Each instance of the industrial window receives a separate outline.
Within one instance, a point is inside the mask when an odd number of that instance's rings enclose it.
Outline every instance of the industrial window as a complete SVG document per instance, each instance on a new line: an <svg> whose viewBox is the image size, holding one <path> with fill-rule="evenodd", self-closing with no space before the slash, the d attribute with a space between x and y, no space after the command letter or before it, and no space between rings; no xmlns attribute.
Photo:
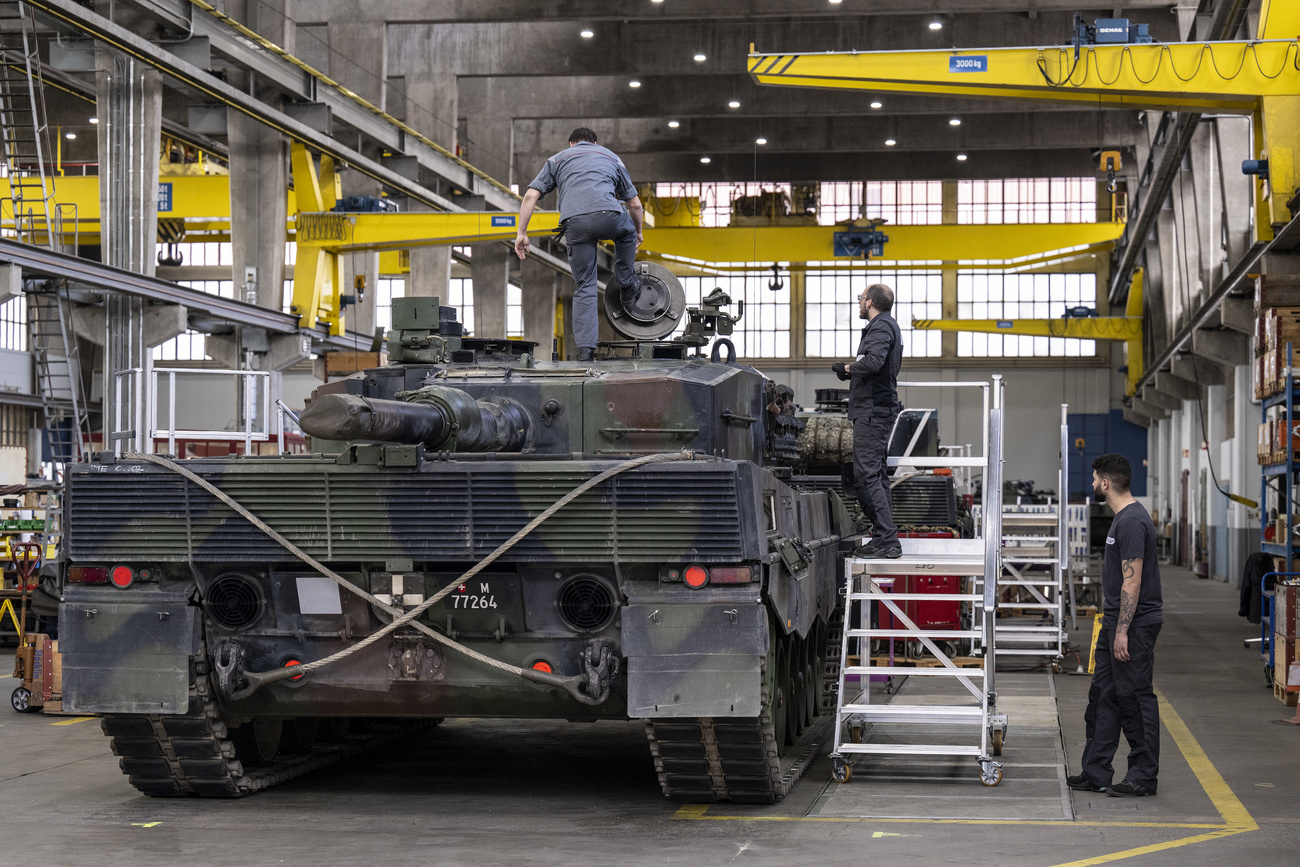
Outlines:
<svg viewBox="0 0 1300 867"><path fill-rule="evenodd" d="M986 180L969 180L957 181L957 223L962 224L1086 223L1097 222L1096 181L1093 177L1053 177Z"/></svg>
<svg viewBox="0 0 1300 867"><path fill-rule="evenodd" d="M194 331L188 331L153 348L152 353L154 361L202 361L207 359L206 348L206 334ZM234 289L233 282L229 280L198 280L194 281L179 281L178 285L226 298L234 298ZM218 246L214 244L201 246Z"/></svg>
<svg viewBox="0 0 1300 867"><path fill-rule="evenodd" d="M736 272L713 276L689 276L680 278L684 289L688 306L699 306L703 297L718 287L731 297L732 303L728 309L734 316L739 307L738 301L744 300L743 316L730 337L738 356L748 358L791 358L790 332L791 322L790 281L788 275L783 278L781 290L773 291L767 287L772 275L770 271L755 272Z"/></svg>
<svg viewBox="0 0 1300 867"><path fill-rule="evenodd" d="M1096 275L1092 273L1050 274L1016 274L973 272L959 272L957 285L958 319L1047 319L1063 322L1066 308L1079 306L1096 307ZM1096 341L1082 339L957 332L958 357L1089 357L1097 355Z"/></svg>
<svg viewBox="0 0 1300 867"><path fill-rule="evenodd" d="M854 355L863 323L858 318L858 295L871 283L884 283L895 290L895 303L892 312L902 333L905 357L940 357L942 350L941 333L912 330L912 319L940 318L942 309L942 272L935 270L873 271L866 274L839 272L807 272L805 285L806 303L806 356L811 357L847 358Z"/></svg>
<svg viewBox="0 0 1300 867"><path fill-rule="evenodd" d="M4 349L25 352L28 346L26 315L26 297L21 295L0 305L0 349Z"/></svg>
<svg viewBox="0 0 1300 867"><path fill-rule="evenodd" d="M0 447L26 447L28 431L32 425L32 411L26 407L10 405L0 405Z"/></svg>
<svg viewBox="0 0 1300 867"><path fill-rule="evenodd" d="M205 266L210 267L231 266L233 262L232 246L230 242L182 242L175 245L182 257L184 266L197 267ZM156 244L156 253L168 253L172 245Z"/></svg>
<svg viewBox="0 0 1300 867"><path fill-rule="evenodd" d="M386 332L392 328L392 302L394 298L405 296L406 279L380 277L377 282L374 301L375 305L374 314L374 322L376 327L381 328Z"/></svg>
<svg viewBox="0 0 1300 867"><path fill-rule="evenodd" d="M688 208L704 228L734 225L733 213L738 212L743 216L772 217L769 199L774 193L785 197L777 212L781 216L814 215L819 225L832 225L859 218L881 218L893 225L929 225L943 223L941 181L854 181L813 184L783 183L658 183L654 189L661 211L674 215L677 208ZM759 201L738 202L742 197L757 197Z"/></svg>
<svg viewBox="0 0 1300 867"><path fill-rule="evenodd" d="M513 284L508 284L506 296L506 336L512 338L522 338L524 334L522 302L522 288Z"/></svg>
<svg viewBox="0 0 1300 867"><path fill-rule="evenodd" d="M451 278L448 283L448 288L444 298L440 303L457 308L459 321L463 324L466 334L472 334L474 325L474 297L472 280L468 278Z"/></svg>

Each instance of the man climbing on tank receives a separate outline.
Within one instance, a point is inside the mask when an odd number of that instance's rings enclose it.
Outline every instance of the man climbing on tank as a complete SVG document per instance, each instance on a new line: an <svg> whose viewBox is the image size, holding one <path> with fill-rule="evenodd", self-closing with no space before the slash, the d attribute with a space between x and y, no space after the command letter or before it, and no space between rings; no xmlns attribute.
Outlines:
<svg viewBox="0 0 1300 867"><path fill-rule="evenodd" d="M622 289L622 301L626 308L636 297L638 286L633 267L637 247L642 243L643 208L626 167L615 153L597 144L596 133L580 126L572 131L567 149L549 158L528 189L521 203L515 250L521 260L525 258L530 246L526 231L538 199L558 188L558 205L576 287L573 302L573 329L577 361L592 361L598 337L596 247L600 240L612 240L615 245L615 277Z"/></svg>
<svg viewBox="0 0 1300 867"><path fill-rule="evenodd" d="M872 284L858 296L859 318L868 320L861 333L856 359L849 363L837 362L831 367L841 381L850 381L848 416L853 426L853 450L857 497L864 515L872 524L870 542L854 550L853 557L895 559L901 556L901 547L893 520L887 472L887 462L889 439L901 407L897 393L897 376L901 366L902 350L901 331L890 313L894 300L893 290L885 284Z"/></svg>

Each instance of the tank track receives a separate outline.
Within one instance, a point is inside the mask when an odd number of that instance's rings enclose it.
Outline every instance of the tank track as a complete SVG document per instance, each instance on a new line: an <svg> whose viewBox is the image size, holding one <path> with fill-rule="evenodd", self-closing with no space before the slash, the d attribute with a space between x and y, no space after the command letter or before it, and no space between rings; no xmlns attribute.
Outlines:
<svg viewBox="0 0 1300 867"><path fill-rule="evenodd" d="M343 759L437 723L433 720L381 722L364 734L349 734L342 741L316 744L308 753L278 756L268 767L248 768L239 759L208 676L208 664L201 660L193 664L188 713L181 715L106 715L101 722L102 731L110 737L112 752L119 757L119 766L134 787L148 796L242 797Z"/></svg>
<svg viewBox="0 0 1300 867"><path fill-rule="evenodd" d="M830 717L822 716L811 724L783 758L779 754L766 683L767 664L763 662L761 678L762 688L759 718L647 721L647 736L662 790L667 797L686 802L705 803L725 800L745 804L770 804L783 799L811 763L824 741Z"/></svg>

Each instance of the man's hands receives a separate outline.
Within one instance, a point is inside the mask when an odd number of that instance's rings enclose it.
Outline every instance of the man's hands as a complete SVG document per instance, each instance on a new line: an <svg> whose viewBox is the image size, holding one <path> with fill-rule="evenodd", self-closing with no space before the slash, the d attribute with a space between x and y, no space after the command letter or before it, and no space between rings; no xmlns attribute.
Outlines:
<svg viewBox="0 0 1300 867"><path fill-rule="evenodd" d="M1126 632L1116 632L1112 647L1112 653L1115 659L1120 662L1128 662L1130 658L1128 646L1128 636Z"/></svg>
<svg viewBox="0 0 1300 867"><path fill-rule="evenodd" d="M851 377L849 372L845 363L841 362L837 362L831 365L831 369L841 381L848 381Z"/></svg>
<svg viewBox="0 0 1300 867"><path fill-rule="evenodd" d="M530 248L530 242L528 236L521 231L517 236L515 240L514 247L516 253L519 259L524 260Z"/></svg>

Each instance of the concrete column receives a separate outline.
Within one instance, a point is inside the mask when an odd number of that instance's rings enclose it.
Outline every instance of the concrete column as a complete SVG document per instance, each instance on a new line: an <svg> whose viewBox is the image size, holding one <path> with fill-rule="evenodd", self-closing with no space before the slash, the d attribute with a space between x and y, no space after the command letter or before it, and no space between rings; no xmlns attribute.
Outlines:
<svg viewBox="0 0 1300 867"><path fill-rule="evenodd" d="M504 338L506 334L506 302L510 248L502 243L495 242L472 246L471 274L474 290L475 337Z"/></svg>
<svg viewBox="0 0 1300 867"><path fill-rule="evenodd" d="M269 309L282 310L284 301L286 228L287 224L287 192L289 184L289 138L240 112L229 110L227 119L230 153L232 276L236 298Z"/></svg>
<svg viewBox="0 0 1300 867"><path fill-rule="evenodd" d="M161 74L101 44L96 49L97 142L100 166L101 232L103 261L107 264L153 277L156 265L158 173L161 132ZM105 356L102 387L103 422L106 447L118 409L115 373L136 368L140 373L124 382L122 429L135 428L138 436L127 447L148 449L142 424L148 416L146 379L152 356L145 338L145 312L143 300L115 293L107 297L104 336Z"/></svg>
<svg viewBox="0 0 1300 867"><path fill-rule="evenodd" d="M1205 421L1207 429L1207 443L1206 459L1213 467L1218 480L1225 490L1231 491L1234 478L1231 459L1231 444L1225 440L1225 414L1210 408L1226 406L1227 400L1227 389L1223 386L1209 386L1205 407ZM1208 559L1211 575L1222 581L1229 568L1228 514L1228 498L1212 488L1208 493L1207 513L1208 535ZM1210 480L1211 489L1214 483Z"/></svg>
<svg viewBox="0 0 1300 867"><path fill-rule="evenodd" d="M522 290L524 339L538 343L537 358L544 361L551 359L555 335L555 315L557 292L557 273L551 268L530 257L521 262L520 279Z"/></svg>

